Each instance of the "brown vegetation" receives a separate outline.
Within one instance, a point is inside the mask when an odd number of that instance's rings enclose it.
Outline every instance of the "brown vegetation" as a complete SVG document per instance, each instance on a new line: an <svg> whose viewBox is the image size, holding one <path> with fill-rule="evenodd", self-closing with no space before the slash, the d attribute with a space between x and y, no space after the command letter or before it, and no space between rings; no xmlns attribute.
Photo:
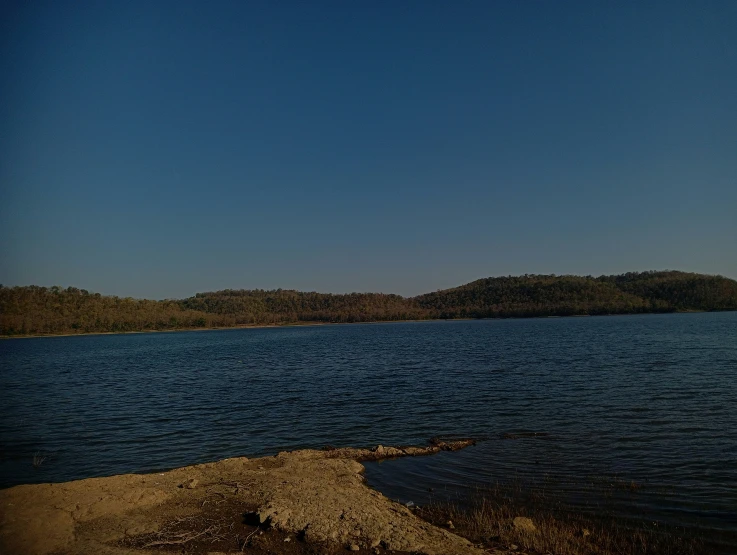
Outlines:
<svg viewBox="0 0 737 555"><path fill-rule="evenodd" d="M694 555L720 552L718 544L709 544L696 532L664 526L651 522L608 518L603 515L588 515L568 509L553 508L542 500L522 503L519 497L510 497L510 491L491 490L480 494L465 505L441 503L419 508L415 514L439 526L445 526L474 543L487 549L539 554L584 555Z"/></svg>

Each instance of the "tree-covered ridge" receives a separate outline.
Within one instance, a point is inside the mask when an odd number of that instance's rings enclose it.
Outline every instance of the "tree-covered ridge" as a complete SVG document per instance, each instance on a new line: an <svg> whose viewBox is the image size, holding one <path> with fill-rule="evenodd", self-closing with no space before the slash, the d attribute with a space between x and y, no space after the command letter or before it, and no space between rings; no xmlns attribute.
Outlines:
<svg viewBox="0 0 737 555"><path fill-rule="evenodd" d="M664 304L675 310L735 310L737 295L737 281L723 277L673 271L659 272L629 273L613 276L602 276L597 280L607 283L611 283L623 291L648 300L652 303Z"/></svg>
<svg viewBox="0 0 737 555"><path fill-rule="evenodd" d="M737 282L724 277L672 271L635 273L597 277L534 275L485 278L454 288L409 298L396 295L372 293L328 294L287 290L229 290L201 293L187 299L156 301L106 296L71 287L0 287L0 335L112 332L221 327L308 322L355 322L424 319L551 316L668 312L688 310L737 310Z"/></svg>
<svg viewBox="0 0 737 555"><path fill-rule="evenodd" d="M203 327L213 324L204 313L182 309L178 301L158 301L106 296L71 287L67 288L30 286L9 288L0 286L0 335L114 332Z"/></svg>
<svg viewBox="0 0 737 555"><path fill-rule="evenodd" d="M413 302L398 295L373 293L329 294L278 289L269 291L261 290L228 290L198 294L193 297L180 301L180 305L184 308L227 317L233 321L233 325L308 321L333 322L349 322L403 320L427 317L423 311L418 310Z"/></svg>
<svg viewBox="0 0 737 555"><path fill-rule="evenodd" d="M653 307L644 299L622 291L613 284L599 281L590 277L568 276L527 275L518 277L506 277L481 279L459 287L416 297L417 301L422 307L438 313L441 318L471 317L475 318L494 317L510 317L597 314L634 313L668 308L664 306Z"/></svg>

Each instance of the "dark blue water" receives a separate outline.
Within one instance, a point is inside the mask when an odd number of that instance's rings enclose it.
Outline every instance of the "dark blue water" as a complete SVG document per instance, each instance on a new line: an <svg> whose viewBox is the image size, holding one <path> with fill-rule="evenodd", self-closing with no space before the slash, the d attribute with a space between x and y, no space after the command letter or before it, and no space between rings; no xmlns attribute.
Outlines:
<svg viewBox="0 0 737 555"><path fill-rule="evenodd" d="M720 313L578 318L411 323L25 339L0 341L0 482L2 486L156 470L241 455L273 454L280 450L329 445L421 444L437 434L488 437L464 452L366 465L368 482L395 498L427 503L429 487L449 495L481 485L512 479L531 481L574 502L590 502L590 492L602 485L621 509L723 530L737 530L737 313ZM502 440L500 434L545 434ZM34 455L45 458L39 467L33 465Z"/></svg>

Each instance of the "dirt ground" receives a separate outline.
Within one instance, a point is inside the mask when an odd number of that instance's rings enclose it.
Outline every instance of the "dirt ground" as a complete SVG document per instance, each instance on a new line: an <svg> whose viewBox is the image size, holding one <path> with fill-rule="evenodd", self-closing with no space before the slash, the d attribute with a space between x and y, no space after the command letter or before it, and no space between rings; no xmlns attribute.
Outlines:
<svg viewBox="0 0 737 555"><path fill-rule="evenodd" d="M116 555L150 553L223 554L334 554L352 551L363 553L420 553L430 555L478 554L486 552L450 531L420 519L409 508L392 501L365 485L360 461L433 454L441 450L456 450L472 444L470 440L451 442L436 441L428 447L307 450L289 452L258 459L236 458L153 474L112 476L57 484L22 485L0 491L0 553L23 555Z"/></svg>

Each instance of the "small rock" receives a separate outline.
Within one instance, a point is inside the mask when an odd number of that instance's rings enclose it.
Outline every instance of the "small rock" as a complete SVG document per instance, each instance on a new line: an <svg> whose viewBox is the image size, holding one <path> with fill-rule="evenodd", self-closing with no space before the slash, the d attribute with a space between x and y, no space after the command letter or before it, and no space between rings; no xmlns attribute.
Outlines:
<svg viewBox="0 0 737 555"><path fill-rule="evenodd" d="M349 549L352 551L359 551L360 549L360 548L357 544L353 543L354 544L351 544Z"/></svg>
<svg viewBox="0 0 737 555"><path fill-rule="evenodd" d="M179 485L179 488L193 489L196 488L199 482L197 479L192 478Z"/></svg>
<svg viewBox="0 0 737 555"><path fill-rule="evenodd" d="M513 525L515 529L521 532L528 533L536 533L537 529L531 519L527 517L522 517L518 516L513 519Z"/></svg>
<svg viewBox="0 0 737 555"><path fill-rule="evenodd" d="M515 544L512 544L508 546L511 551L515 551L519 549L519 546Z"/></svg>
<svg viewBox="0 0 737 555"><path fill-rule="evenodd" d="M384 454L385 448L384 449L383 445L377 445L376 447L372 449L373 452L380 455L383 454Z"/></svg>
<svg viewBox="0 0 737 555"><path fill-rule="evenodd" d="M446 524L448 528L452 530L456 528L455 527L452 521L450 519Z"/></svg>
<svg viewBox="0 0 737 555"><path fill-rule="evenodd" d="M283 541L286 542L290 542L291 540L291 538L289 537L285 537Z"/></svg>

